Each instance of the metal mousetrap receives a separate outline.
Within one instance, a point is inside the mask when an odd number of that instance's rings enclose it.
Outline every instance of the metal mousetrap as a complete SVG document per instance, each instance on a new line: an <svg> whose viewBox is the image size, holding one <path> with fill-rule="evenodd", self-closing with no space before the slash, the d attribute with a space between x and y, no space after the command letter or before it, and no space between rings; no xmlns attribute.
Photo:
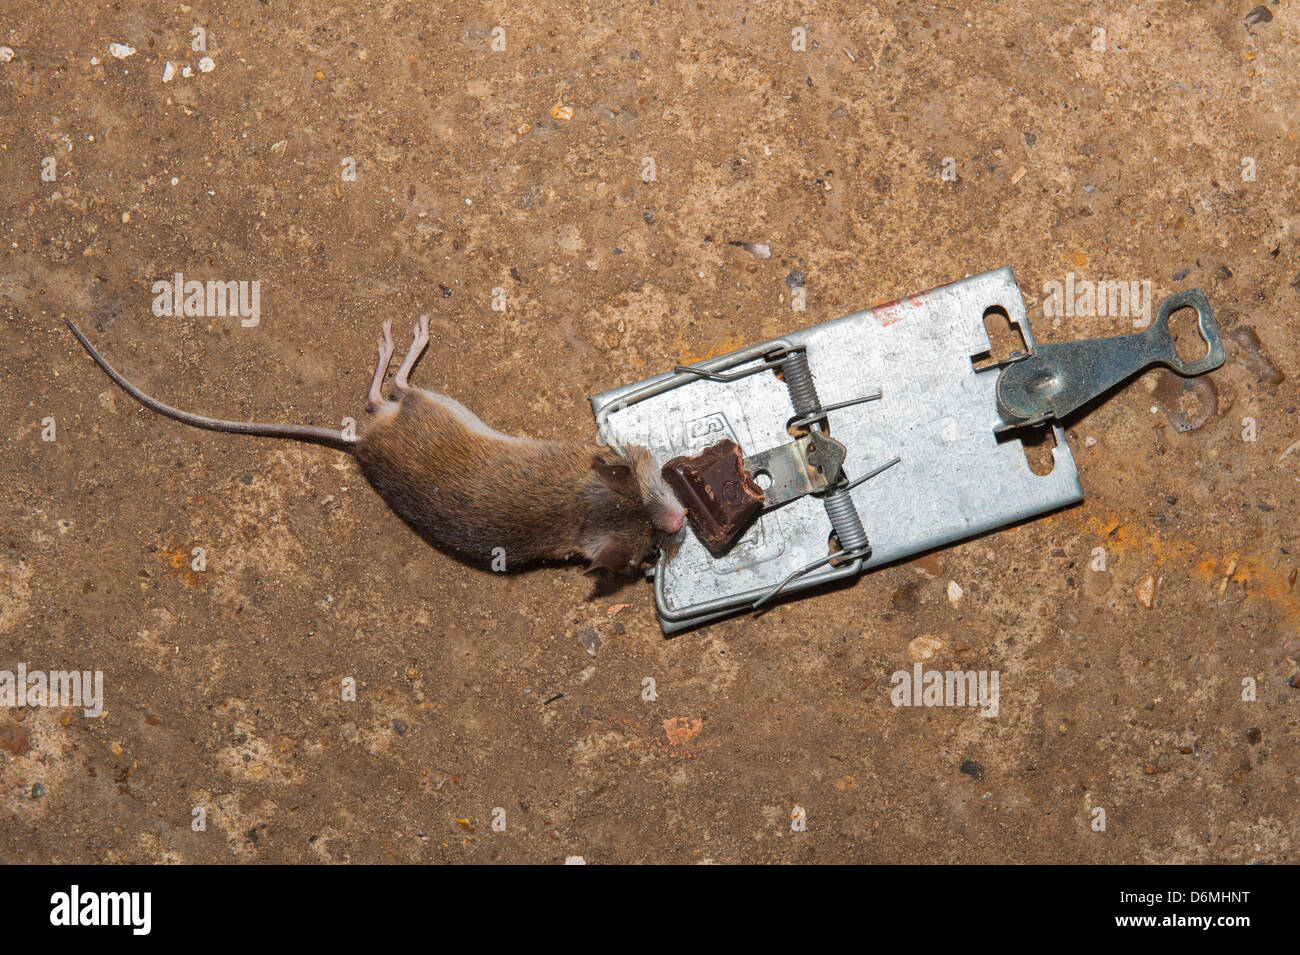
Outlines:
<svg viewBox="0 0 1300 955"><path fill-rule="evenodd" d="M591 397L602 441L645 446L661 462L732 440L743 450L745 467L765 490L764 507L722 554L714 554L687 528L674 555L653 568L657 612L664 632L671 633L1014 523L1081 501L1084 495L1060 419L1146 367L1161 363L1186 376L1219 368L1226 356L1208 301L1199 289L1167 297L1150 327L1136 334L1036 346L1011 268L1004 267L866 311L856 313ZM1021 332L1029 352L977 368L991 348L984 322L987 313L1002 311ZM1169 314L1185 305L1195 309L1208 352L1193 363L1179 359L1168 326ZM1044 476L1033 473L1018 435L1043 426L1054 429L1053 468Z"/></svg>

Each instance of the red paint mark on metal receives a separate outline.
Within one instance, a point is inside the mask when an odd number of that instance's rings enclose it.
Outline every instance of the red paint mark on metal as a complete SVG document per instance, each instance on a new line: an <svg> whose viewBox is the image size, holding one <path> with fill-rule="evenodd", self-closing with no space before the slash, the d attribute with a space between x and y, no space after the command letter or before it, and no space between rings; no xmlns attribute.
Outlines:
<svg viewBox="0 0 1300 955"><path fill-rule="evenodd" d="M871 313L881 327L887 327L907 317L915 309L923 308L928 305L929 293L897 300L877 306L871 309Z"/></svg>

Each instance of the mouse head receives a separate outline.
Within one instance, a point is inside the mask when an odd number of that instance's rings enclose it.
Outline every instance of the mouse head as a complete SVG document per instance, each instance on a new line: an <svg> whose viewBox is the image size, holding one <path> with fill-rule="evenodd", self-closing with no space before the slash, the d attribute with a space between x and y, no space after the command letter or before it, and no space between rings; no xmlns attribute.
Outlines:
<svg viewBox="0 0 1300 955"><path fill-rule="evenodd" d="M662 478L652 456L643 447L630 445L619 448L599 447L593 457L592 470L594 480L589 487L594 519L587 531L589 541L584 549L593 570L606 569L615 573L634 572L667 537L681 531L685 521L685 510Z"/></svg>

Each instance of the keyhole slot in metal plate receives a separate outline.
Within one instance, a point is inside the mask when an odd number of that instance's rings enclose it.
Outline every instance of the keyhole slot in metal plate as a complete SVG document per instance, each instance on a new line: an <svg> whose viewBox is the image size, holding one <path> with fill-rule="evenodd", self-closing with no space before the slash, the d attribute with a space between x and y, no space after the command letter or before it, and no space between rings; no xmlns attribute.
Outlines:
<svg viewBox="0 0 1300 955"><path fill-rule="evenodd" d="M985 333L989 341L989 349L971 357L972 366L976 372L991 368L1001 367L1014 357L1021 356L1027 353L1028 349L1023 332L1017 323L1012 320L1006 308L999 304L992 304L985 308L982 317Z"/></svg>

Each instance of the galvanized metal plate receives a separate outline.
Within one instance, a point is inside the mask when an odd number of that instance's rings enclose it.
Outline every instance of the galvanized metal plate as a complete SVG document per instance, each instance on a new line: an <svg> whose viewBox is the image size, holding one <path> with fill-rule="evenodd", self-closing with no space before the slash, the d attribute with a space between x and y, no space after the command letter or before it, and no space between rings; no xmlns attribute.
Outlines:
<svg viewBox="0 0 1300 955"><path fill-rule="evenodd" d="M983 319L988 308L1001 307L1032 349L1034 342L1013 272L1006 266L925 293L808 328L704 362L698 368L739 370L762 363L762 355L782 346L804 346L823 405L849 400L880 387L883 398L829 413L830 434L849 449L843 471L850 481L897 455L901 462L853 490L853 499L872 543L872 556L844 567L828 566L798 579L787 588L786 595L1005 526L1082 500L1083 493L1063 429L1055 427L1054 468L1046 475L1033 474L1019 439L997 440L996 369L976 370L973 360L991 349ZM694 454L728 436L750 455L792 440L785 426L795 413L785 384L770 370L725 383L672 372L596 395L590 398L604 441L643 445L659 460ZM792 572L827 555L832 526L820 499L808 495L761 516L725 555L715 558L688 529L673 557L662 561L655 571L656 607L664 632L673 632L743 609Z"/></svg>

